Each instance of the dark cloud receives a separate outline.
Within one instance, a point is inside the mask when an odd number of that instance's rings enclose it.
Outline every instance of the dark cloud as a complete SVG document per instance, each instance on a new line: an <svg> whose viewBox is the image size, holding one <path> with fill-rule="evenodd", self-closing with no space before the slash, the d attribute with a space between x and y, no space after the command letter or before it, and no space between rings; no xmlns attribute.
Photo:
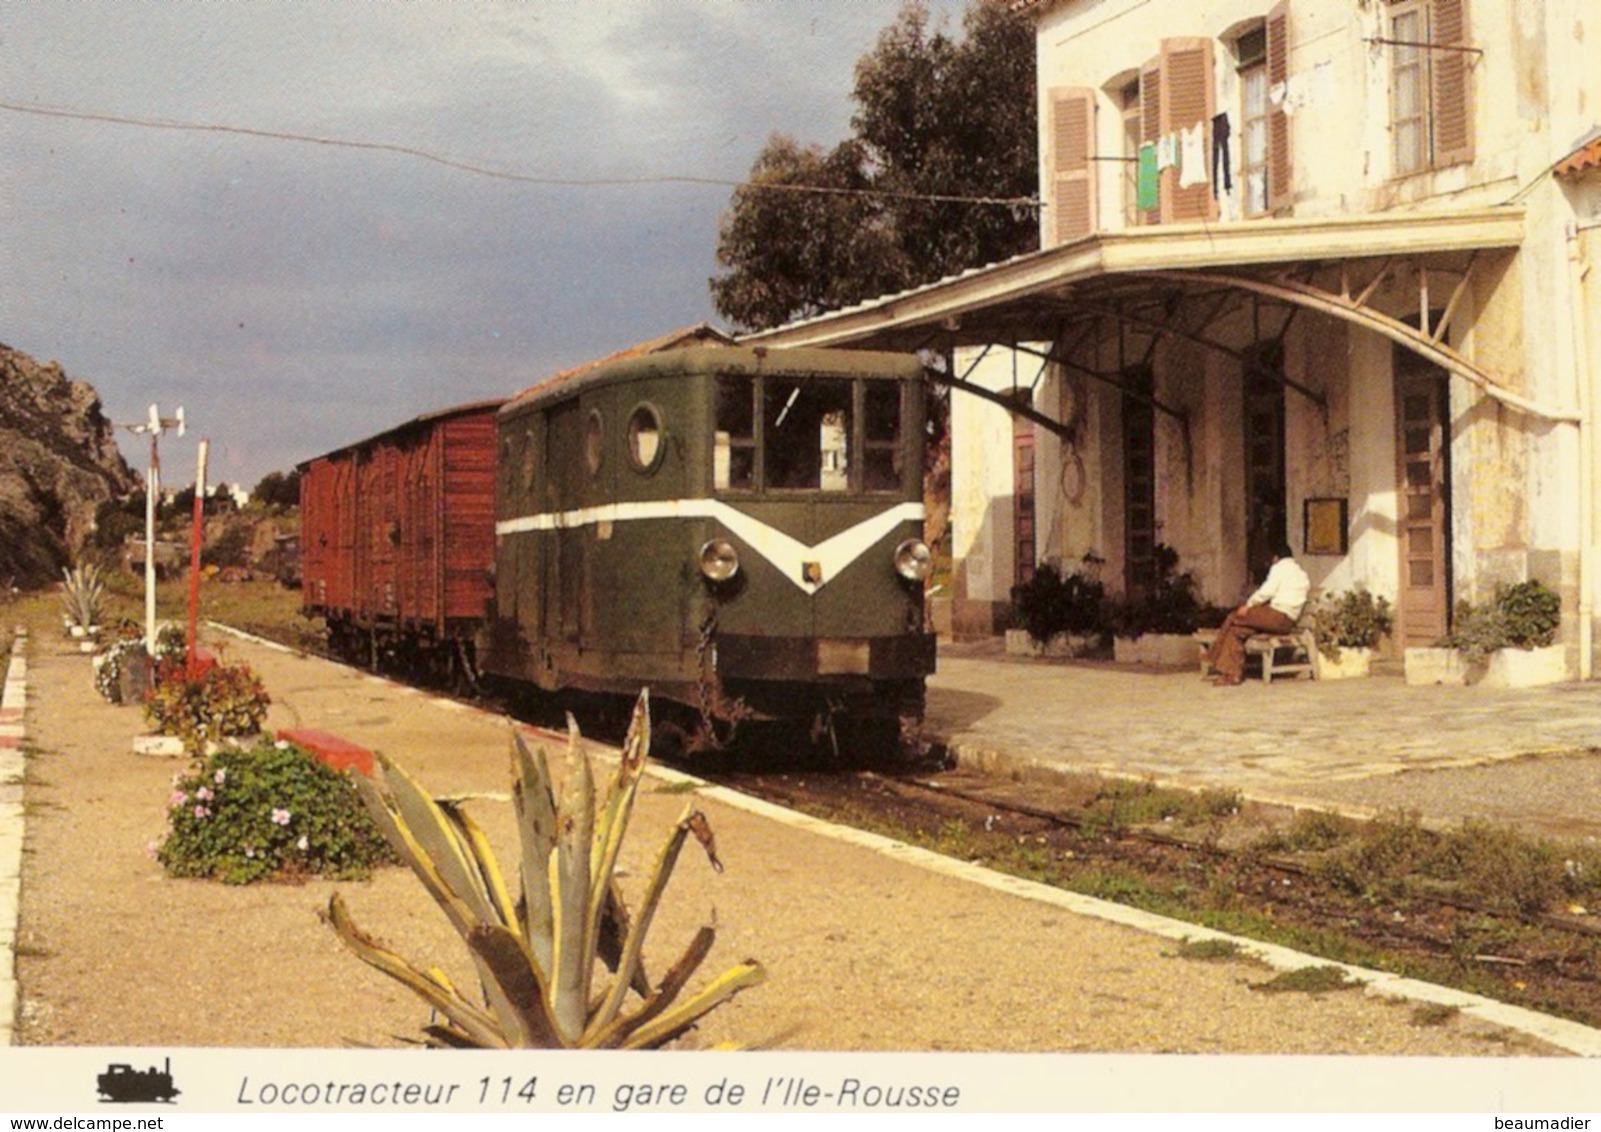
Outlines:
<svg viewBox="0 0 1601 1132"><path fill-rule="evenodd" d="M390 152L32 116L0 112L0 222L6 229L0 285L0 338L96 384L114 418L138 420L149 402L186 405L197 434L210 435L220 478L244 482L445 404L512 392L551 372L678 326L714 317L706 289L725 188L673 184L562 186L495 180ZM898 10L894 0L659 0L574 4L564 2L363 4L256 0L249 4L10 4L0 44L8 59L0 99L179 122L203 122L412 147L510 172L572 179L742 176L771 131L829 143L848 131L852 66Z"/></svg>

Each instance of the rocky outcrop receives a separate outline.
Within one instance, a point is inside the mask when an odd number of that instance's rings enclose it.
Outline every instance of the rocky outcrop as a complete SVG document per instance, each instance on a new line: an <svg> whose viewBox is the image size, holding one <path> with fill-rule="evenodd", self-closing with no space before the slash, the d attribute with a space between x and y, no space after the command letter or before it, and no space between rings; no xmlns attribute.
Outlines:
<svg viewBox="0 0 1601 1132"><path fill-rule="evenodd" d="M117 449L113 425L104 416L97 391L87 383L68 379L57 362L41 363L0 343L0 586L8 582L25 587L57 579L61 569L77 555L93 528L96 510L102 502L136 491L140 482Z"/></svg>

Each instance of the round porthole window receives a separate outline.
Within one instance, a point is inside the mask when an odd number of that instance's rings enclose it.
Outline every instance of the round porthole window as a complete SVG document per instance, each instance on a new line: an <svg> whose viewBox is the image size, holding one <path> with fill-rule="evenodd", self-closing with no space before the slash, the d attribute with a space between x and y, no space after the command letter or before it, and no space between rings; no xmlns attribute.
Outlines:
<svg viewBox="0 0 1601 1132"><path fill-rule="evenodd" d="M592 409L586 418L584 440L584 453L586 466L592 476L598 474L602 464L603 446L603 419L599 409Z"/></svg>
<svg viewBox="0 0 1601 1132"><path fill-rule="evenodd" d="M641 404L635 408L628 421L627 440L630 458L635 468L641 471L653 471L660 462L664 453L665 446L660 416L658 410L650 404Z"/></svg>

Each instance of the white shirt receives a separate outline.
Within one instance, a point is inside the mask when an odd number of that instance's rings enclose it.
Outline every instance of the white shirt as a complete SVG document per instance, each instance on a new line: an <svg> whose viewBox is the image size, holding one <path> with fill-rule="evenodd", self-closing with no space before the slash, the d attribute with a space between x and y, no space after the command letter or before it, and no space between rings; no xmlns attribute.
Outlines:
<svg viewBox="0 0 1601 1132"><path fill-rule="evenodd" d="M1306 602L1310 586L1308 575L1293 558L1279 558L1272 566L1263 584L1247 601L1248 606L1267 604L1293 621L1298 620Z"/></svg>

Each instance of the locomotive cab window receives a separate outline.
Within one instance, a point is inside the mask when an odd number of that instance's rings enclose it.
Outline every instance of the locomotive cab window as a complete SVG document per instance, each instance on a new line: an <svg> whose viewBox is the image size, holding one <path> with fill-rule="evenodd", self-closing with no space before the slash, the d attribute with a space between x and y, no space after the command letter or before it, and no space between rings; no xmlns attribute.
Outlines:
<svg viewBox="0 0 1601 1132"><path fill-rule="evenodd" d="M899 383L884 381L866 381L864 385L863 412L864 419L863 486L868 491L900 489L902 481L901 448L901 387Z"/></svg>
<svg viewBox="0 0 1601 1132"><path fill-rule="evenodd" d="M756 486L755 381L750 376L724 375L718 377L716 387L713 466L715 490L752 489Z"/></svg>
<svg viewBox="0 0 1601 1132"><path fill-rule="evenodd" d="M770 379L765 383L763 411L763 475L767 490L804 490L845 491L849 487L851 443L853 433L852 382L848 380L813 378L809 379Z"/></svg>
<svg viewBox="0 0 1601 1132"><path fill-rule="evenodd" d="M660 462L664 451L661 420L658 410L650 404L639 404L629 417L627 429L627 443L630 460L637 471L652 472Z"/></svg>
<svg viewBox="0 0 1601 1132"><path fill-rule="evenodd" d="M599 409L592 409L587 415L585 424L584 447L584 454L586 466L591 476L598 475L602 465L604 432L604 422Z"/></svg>

